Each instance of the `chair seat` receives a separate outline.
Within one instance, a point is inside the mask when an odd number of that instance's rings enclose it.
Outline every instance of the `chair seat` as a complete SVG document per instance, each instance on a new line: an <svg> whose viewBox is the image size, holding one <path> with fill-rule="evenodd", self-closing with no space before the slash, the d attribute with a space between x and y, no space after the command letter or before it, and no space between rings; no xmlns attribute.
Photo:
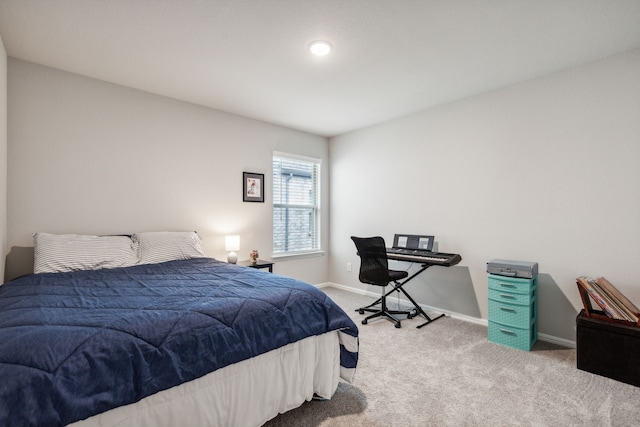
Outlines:
<svg viewBox="0 0 640 427"><path fill-rule="evenodd" d="M389 279L392 281L399 280L408 277L408 273L407 271L389 270Z"/></svg>

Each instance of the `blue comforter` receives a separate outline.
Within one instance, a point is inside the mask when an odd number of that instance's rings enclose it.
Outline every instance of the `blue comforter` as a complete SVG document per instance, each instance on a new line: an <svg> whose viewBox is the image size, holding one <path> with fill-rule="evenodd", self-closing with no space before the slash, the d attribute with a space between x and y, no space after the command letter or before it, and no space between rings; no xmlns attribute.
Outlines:
<svg viewBox="0 0 640 427"><path fill-rule="evenodd" d="M154 393L202 376L217 369L311 336L338 329L352 337L357 337L357 328L347 315L322 291L296 280L254 269L232 265L205 258L123 268L32 275L19 278L0 287L0 426L58 426L77 421L118 406L135 402ZM355 370L358 350L341 348L341 366Z"/></svg>

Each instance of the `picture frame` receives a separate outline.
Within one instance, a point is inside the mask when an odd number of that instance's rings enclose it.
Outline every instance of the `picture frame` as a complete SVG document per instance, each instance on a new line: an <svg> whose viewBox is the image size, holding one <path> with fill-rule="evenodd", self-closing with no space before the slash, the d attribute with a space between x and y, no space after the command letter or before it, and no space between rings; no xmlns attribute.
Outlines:
<svg viewBox="0 0 640 427"><path fill-rule="evenodd" d="M248 172L243 172L243 202L264 202L264 174Z"/></svg>

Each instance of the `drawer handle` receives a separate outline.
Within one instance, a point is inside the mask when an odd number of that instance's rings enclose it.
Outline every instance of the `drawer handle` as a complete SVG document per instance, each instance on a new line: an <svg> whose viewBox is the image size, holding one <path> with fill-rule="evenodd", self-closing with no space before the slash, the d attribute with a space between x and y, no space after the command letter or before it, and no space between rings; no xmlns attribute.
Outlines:
<svg viewBox="0 0 640 427"><path fill-rule="evenodd" d="M500 328L500 331L504 333L512 335L516 335L514 331L510 330L508 330Z"/></svg>
<svg viewBox="0 0 640 427"><path fill-rule="evenodd" d="M516 286L516 285L508 283L503 283L501 282L500 284L501 286L515 288Z"/></svg>
<svg viewBox="0 0 640 427"><path fill-rule="evenodd" d="M516 296L515 296L511 294L500 294L500 297L505 298L512 299L516 299Z"/></svg>
<svg viewBox="0 0 640 427"><path fill-rule="evenodd" d="M515 312L515 309L507 307L502 307L501 305L500 310L512 312Z"/></svg>

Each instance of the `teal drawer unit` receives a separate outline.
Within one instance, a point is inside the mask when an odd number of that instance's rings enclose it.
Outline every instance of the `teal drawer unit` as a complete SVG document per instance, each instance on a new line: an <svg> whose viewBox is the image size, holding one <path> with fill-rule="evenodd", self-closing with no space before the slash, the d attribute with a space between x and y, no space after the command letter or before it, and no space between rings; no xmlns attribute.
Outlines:
<svg viewBox="0 0 640 427"><path fill-rule="evenodd" d="M533 287L537 287L537 276L530 279L508 277L489 274L488 279L489 289L514 293L515 294L527 294L531 293Z"/></svg>
<svg viewBox="0 0 640 427"><path fill-rule="evenodd" d="M508 326L527 329L533 323L537 320L537 309L536 311L537 300L535 299L528 305L522 305L506 303L502 301L496 301L489 298L489 320Z"/></svg>
<svg viewBox="0 0 640 427"><path fill-rule="evenodd" d="M537 339L537 322L533 322L529 328L517 328L506 326L489 320L488 325L488 340L495 343L521 350L527 351L531 350Z"/></svg>
<svg viewBox="0 0 640 427"><path fill-rule="evenodd" d="M508 277L489 274L488 280L489 290L488 339L493 342L518 349L527 351L531 350L537 339L537 276L532 279Z"/></svg>

